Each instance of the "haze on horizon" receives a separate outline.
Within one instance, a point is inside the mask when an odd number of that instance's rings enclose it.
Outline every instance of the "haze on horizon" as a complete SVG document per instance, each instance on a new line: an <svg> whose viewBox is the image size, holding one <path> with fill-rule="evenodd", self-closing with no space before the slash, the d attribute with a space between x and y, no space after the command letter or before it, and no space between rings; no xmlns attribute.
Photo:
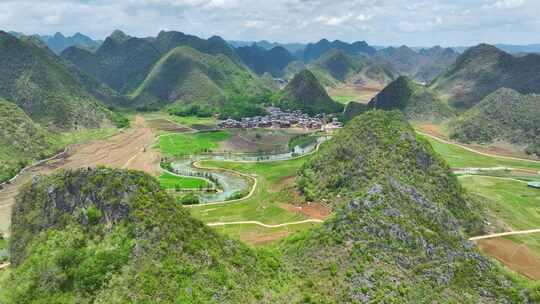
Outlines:
<svg viewBox="0 0 540 304"><path fill-rule="evenodd" d="M365 40L374 45L449 46L468 46L483 42L487 43L528 44L540 43L538 35L540 31L540 1L534 0L353 0L349 1L321 0L280 0L266 1L244 0L50 0L46 1L30 0L3 0L0 4L0 29L28 34L52 34L58 31L68 35L80 32L102 40L117 28L133 36L154 36L161 30L175 30L204 37L218 35L229 40L265 40L283 42L312 42L324 38L350 41Z"/></svg>

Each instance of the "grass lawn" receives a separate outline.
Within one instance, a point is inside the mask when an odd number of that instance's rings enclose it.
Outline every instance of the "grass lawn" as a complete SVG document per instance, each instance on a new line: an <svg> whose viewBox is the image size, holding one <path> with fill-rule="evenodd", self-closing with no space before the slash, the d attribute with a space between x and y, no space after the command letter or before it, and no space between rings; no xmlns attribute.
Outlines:
<svg viewBox="0 0 540 304"><path fill-rule="evenodd" d="M257 221L267 224L277 224L304 220L306 217L300 214L288 211L280 207L279 203L293 203L298 199L294 194L289 191L280 189L287 187L281 185L286 178L294 176L305 161L309 159L310 156L298 159L286 161L258 163L243 163L221 162L208 161L203 163L204 166L224 168L230 169L248 174L256 174L258 182L257 187L252 197L246 200L236 203L195 207L191 209L193 216L207 223L216 222ZM270 235L280 229L275 229L261 228L255 225L239 225L241 226L221 227L216 227L216 229L224 231L242 239L246 239L252 234L256 234L262 237Z"/></svg>
<svg viewBox="0 0 540 304"><path fill-rule="evenodd" d="M195 128L200 127L198 126L214 127L217 125L218 121L216 118L212 117L202 117L188 116L184 117L172 115L167 115L167 118L179 124L190 127Z"/></svg>
<svg viewBox="0 0 540 304"><path fill-rule="evenodd" d="M358 95L338 95L334 96L331 96L332 99L342 104L347 105L349 102L354 101L358 101L359 97Z"/></svg>
<svg viewBox="0 0 540 304"><path fill-rule="evenodd" d="M452 168L468 168L472 167L477 168L502 167L507 167L540 171L540 163L530 162L526 161L514 160L500 158L482 155L469 151L461 147L455 145L444 143L426 136L418 135L420 137L428 140L436 152L442 156Z"/></svg>
<svg viewBox="0 0 540 304"><path fill-rule="evenodd" d="M230 136L229 132L219 131L217 132L194 133L180 134L170 134L164 135L159 138L159 148L164 154L174 156L191 155L198 154L216 149L219 147L219 143L228 139Z"/></svg>
<svg viewBox="0 0 540 304"><path fill-rule="evenodd" d="M487 207L491 210L508 225L516 230L524 230L540 228L540 190L528 187L527 183L523 182L480 176L468 176L460 178L461 183L469 192L477 194L487 199Z"/></svg>
<svg viewBox="0 0 540 304"><path fill-rule="evenodd" d="M205 188L209 186L208 182L206 180L197 178L183 177L176 176L166 172L159 177L160 186L164 189L174 189L178 188L183 189L192 189Z"/></svg>

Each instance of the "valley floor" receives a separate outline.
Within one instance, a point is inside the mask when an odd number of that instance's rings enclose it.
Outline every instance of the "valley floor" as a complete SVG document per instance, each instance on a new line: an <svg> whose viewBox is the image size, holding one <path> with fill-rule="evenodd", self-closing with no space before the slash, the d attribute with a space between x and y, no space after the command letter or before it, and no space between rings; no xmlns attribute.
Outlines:
<svg viewBox="0 0 540 304"><path fill-rule="evenodd" d="M91 141L86 143L73 145L68 148L66 153L58 156L45 163L30 168L18 177L11 183L6 185L0 192L0 232L6 235L9 234L9 230L11 211L12 206L15 202L15 198L21 186L37 174L43 174L47 175L63 169L70 169L100 166L107 166L118 168L141 170L157 176L161 171L159 167L160 157L159 153L150 149L149 146L156 140L153 131L148 127L144 118L137 115L132 128L114 136L104 140Z"/></svg>
<svg viewBox="0 0 540 304"><path fill-rule="evenodd" d="M318 224L330 215L330 209L322 202L307 203L295 189L295 177L299 169L311 156L307 156L296 159L270 162L231 162L203 161L203 166L232 170L257 179L251 195L230 203L194 206L190 209L193 216L212 226L218 231L255 245L263 245L271 243L293 233L310 228ZM66 155L62 155L27 171L0 192L0 231L8 233L11 208L19 188L36 174L50 174L59 170L103 165L112 167L141 170L158 177L164 172L160 167L161 154L157 139L160 135L174 133L194 133L178 135L199 143L193 136L198 129L213 129L215 121L210 119L180 118L153 113L136 116L132 128L107 139L71 146ZM453 169L502 167L514 169L497 176L497 172L460 178L465 188L482 199L497 225L492 233L540 228L540 215L537 207L540 202L540 191L526 187L523 179L539 180L540 162L525 160L456 144L448 141L435 134L422 134ZM540 233L524 236L515 236L477 241L479 248L514 270L533 279L540 279ZM251 149L283 150L287 148L287 144L299 132L257 131L241 132L228 130L228 135L221 135L214 141L206 142L207 138L201 141L205 144L201 151L207 148L244 152ZM189 142L179 144L189 153ZM173 187L177 180L167 180Z"/></svg>

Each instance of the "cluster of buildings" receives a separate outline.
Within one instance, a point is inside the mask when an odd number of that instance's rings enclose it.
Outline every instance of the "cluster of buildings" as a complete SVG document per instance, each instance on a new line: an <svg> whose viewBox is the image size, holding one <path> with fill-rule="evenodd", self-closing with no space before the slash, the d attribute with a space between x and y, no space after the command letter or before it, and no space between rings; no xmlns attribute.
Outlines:
<svg viewBox="0 0 540 304"><path fill-rule="evenodd" d="M283 128L298 127L306 129L321 129L327 125L325 115L319 114L314 117L312 117L298 110L292 111L283 111L275 106L267 108L268 115L243 118L240 121L232 119L227 119L219 124L219 128ZM341 127L341 123L334 120L331 124L336 127Z"/></svg>

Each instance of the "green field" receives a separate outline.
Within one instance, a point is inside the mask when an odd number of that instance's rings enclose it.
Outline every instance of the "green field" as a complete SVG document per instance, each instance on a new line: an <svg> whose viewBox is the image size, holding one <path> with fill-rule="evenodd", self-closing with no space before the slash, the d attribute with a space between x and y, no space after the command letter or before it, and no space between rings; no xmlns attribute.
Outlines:
<svg viewBox="0 0 540 304"><path fill-rule="evenodd" d="M461 183L470 193L474 193L484 198L485 206L490 210L491 214L500 219L513 230L523 230L536 229L540 228L540 190L527 187L526 182L482 176L465 176L460 178ZM540 255L540 235L534 234L509 237L507 238L518 243L526 245Z"/></svg>
<svg viewBox="0 0 540 304"><path fill-rule="evenodd" d="M540 190L528 187L526 182L492 177L478 176L465 176L460 178L461 183L469 192L477 194L486 199L488 208L492 211L507 224L515 230L524 230L540 228Z"/></svg>
<svg viewBox="0 0 540 304"><path fill-rule="evenodd" d="M432 138L426 136L418 135L420 137L428 140L436 152L442 156L452 168L478 168L501 167L508 167L512 168L534 170L540 172L540 163L517 160L506 159L487 156L472 152L458 146L441 142Z"/></svg>
<svg viewBox="0 0 540 304"><path fill-rule="evenodd" d="M218 122L217 118L211 117L206 117L184 116L186 117L180 116L170 115L166 114L166 118L179 124L193 128L197 128L202 127L212 128L216 126Z"/></svg>
<svg viewBox="0 0 540 304"><path fill-rule="evenodd" d="M230 136L229 132L219 131L217 132L189 133L185 134L170 134L164 135L159 138L159 149L165 154L171 156L176 156L193 155L211 151L219 147L219 142L227 140Z"/></svg>
<svg viewBox="0 0 540 304"><path fill-rule="evenodd" d="M192 189L207 188L209 185L207 181L203 179L198 178L182 177L171 174L166 172L159 177L160 186L164 189Z"/></svg>
<svg viewBox="0 0 540 304"><path fill-rule="evenodd" d="M212 162L208 161L203 163L203 166L223 168L229 169L248 174L256 174L258 183L254 195L250 198L241 202L218 205L201 206L192 208L192 215L206 223L217 222L258 221L267 224L277 224L304 220L306 217L300 214L291 212L282 208L277 204L282 203L292 204L300 200L285 188L291 187L291 183L284 182L286 178L296 175L303 163L309 159L309 156L300 159L276 162L252 163ZM271 229L263 228L253 225L242 225L233 227L219 228L224 231L229 232L238 237L240 237L254 233L271 234L280 229Z"/></svg>

